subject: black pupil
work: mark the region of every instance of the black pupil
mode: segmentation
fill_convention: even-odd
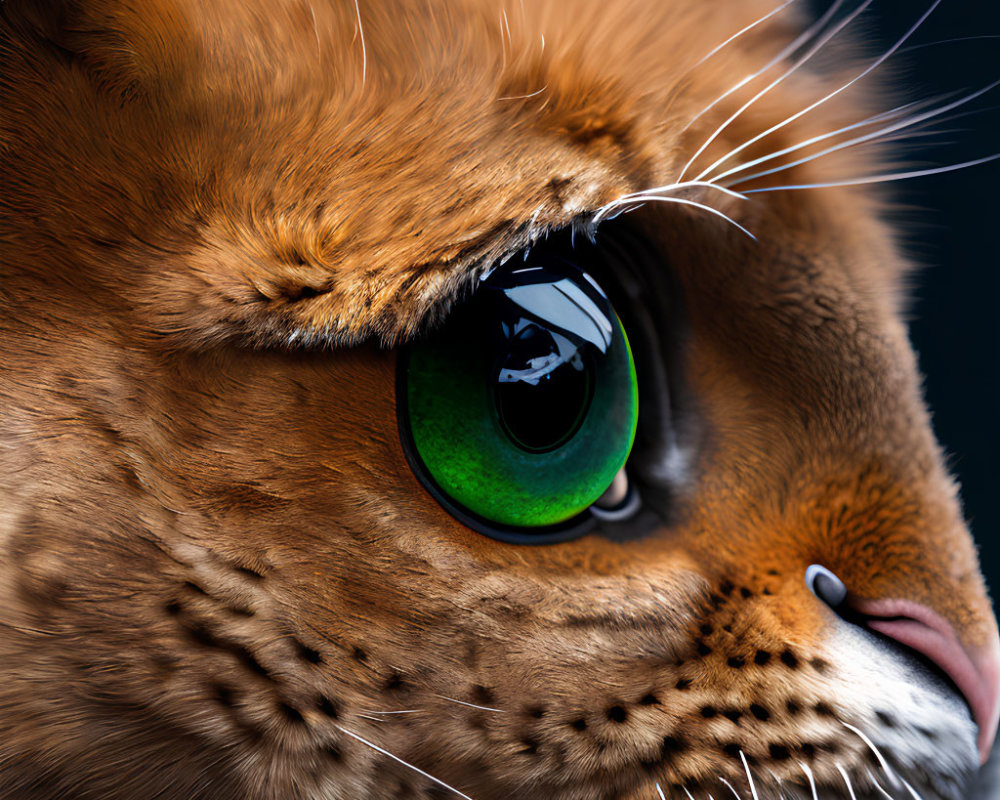
[[[506,351],[501,353],[493,380],[496,406],[501,424],[514,443],[526,451],[538,453],[554,450],[568,441],[578,430],[590,405],[593,392],[593,363],[586,352],[562,334],[547,329],[532,321],[521,319],[511,325],[505,325]]]

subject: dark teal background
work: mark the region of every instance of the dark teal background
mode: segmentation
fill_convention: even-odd
[[[1000,161],[967,170],[896,183],[896,198],[918,209],[897,216],[907,235],[908,253],[924,267],[912,277],[911,336],[926,378],[926,395],[933,414],[934,428],[961,483],[966,515],[981,549],[982,562],[995,599],[1000,599],[1000,475],[998,467],[1000,392],[1000,324],[997,319],[1000,284]],[[900,91],[901,99],[917,99],[944,91],[976,89],[1000,78],[1000,39],[947,44],[918,50],[888,62],[896,66],[887,83]],[[941,138],[952,143],[905,152],[906,156],[924,165],[954,163],[1000,152],[1000,110],[992,110],[942,126],[964,130]],[[1000,4],[978,0],[944,0],[913,41],[923,43],[953,38],[1000,34]],[[869,35],[887,47],[930,5],[929,0],[876,0],[869,13]],[[1000,104],[1000,87],[972,105],[981,109]]]

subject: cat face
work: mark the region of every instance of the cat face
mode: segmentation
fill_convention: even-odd
[[[899,114],[828,137],[886,109],[859,88],[836,92],[869,65],[839,41],[836,13],[808,29],[792,9],[759,3],[512,4],[151,2],[140,8],[97,2],[34,4],[9,0],[0,10],[0,284],[1,544],[0,797],[340,798],[345,797],[599,798],[716,797],[884,797],[958,798],[994,740],[1000,670],[996,625],[949,477],[929,427],[899,306],[905,265],[881,216],[886,202],[864,184],[779,192],[780,187],[846,183],[887,171],[870,142],[836,146],[897,123]],[[635,438],[623,467],[629,513],[602,513],[601,485],[564,515],[537,525],[484,520],[476,498],[499,495],[494,455],[450,485],[412,450],[412,403],[466,380],[494,391],[497,378],[444,368],[412,395],[414,354],[470,345],[456,319],[487,327],[501,318],[475,304],[516,270],[556,264],[626,332],[635,373]],[[590,419],[581,452],[599,458],[618,416]],[[455,418],[450,460],[480,452]],[[578,433],[568,422],[552,454]],[[606,384],[595,366],[593,398]]]

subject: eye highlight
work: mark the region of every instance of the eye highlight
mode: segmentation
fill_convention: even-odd
[[[454,310],[443,327],[402,351],[397,382],[397,403],[402,439],[415,474],[443,506],[463,522],[488,535],[510,541],[530,542],[555,541],[582,533],[591,523],[590,506],[604,494],[628,458],[637,428],[638,394],[634,363],[626,334],[604,291],[593,278],[569,260],[549,254],[513,268],[499,268],[482,281],[471,301]]]

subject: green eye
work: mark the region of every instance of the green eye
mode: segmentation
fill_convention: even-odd
[[[590,276],[566,260],[549,257],[541,265],[498,269],[482,282],[472,300],[454,311],[445,325],[431,336],[411,345],[401,358],[397,392],[401,433],[416,474],[441,503],[464,522],[501,539],[537,541],[539,536],[567,530],[589,520],[588,508],[605,492],[627,460],[635,435],[637,416],[637,385],[633,359],[623,327],[603,291]]]

